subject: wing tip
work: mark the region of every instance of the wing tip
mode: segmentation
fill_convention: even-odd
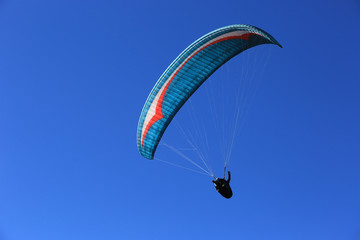
[[[259,34],[263,35],[263,37],[267,38],[270,43],[279,46],[281,48],[283,48],[283,46],[270,34],[264,30],[258,27],[252,25],[244,24],[234,24],[226,27],[237,27],[244,28],[251,31],[256,32]]]

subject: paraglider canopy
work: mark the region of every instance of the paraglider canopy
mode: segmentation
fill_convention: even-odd
[[[256,27],[248,25],[230,25],[216,30],[205,35],[186,48],[171,64],[161,76],[150,93],[145,103],[139,120],[137,132],[137,143],[139,151],[144,158],[153,159],[157,147],[167,127],[176,114],[193,93],[198,89],[205,80],[221,66],[233,57],[247,49],[262,44],[274,44],[282,47],[271,35]]]

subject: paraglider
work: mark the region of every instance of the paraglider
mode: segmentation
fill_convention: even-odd
[[[220,67],[236,55],[252,47],[263,44],[273,44],[282,47],[271,35],[260,29],[254,26],[237,24],[220,28],[209,33],[198,39],[183,51],[170,65],[161,76],[154,86],[147,99],[142,110],[139,121],[137,131],[137,145],[140,153],[144,158],[153,159],[158,145],[166,129],[176,114],[190,97],[202,84],[207,79]],[[228,197],[232,195],[231,189],[229,185],[230,177],[230,172],[227,184],[229,191],[224,195]],[[215,182],[216,186],[222,186],[221,179]],[[220,194],[226,188],[218,187]]]
[[[211,182],[215,183],[214,184],[217,191],[218,192],[224,197],[228,199],[232,197],[233,194],[230,185],[231,175],[229,171],[228,172],[228,180],[225,180],[225,176],[224,178],[217,178]]]

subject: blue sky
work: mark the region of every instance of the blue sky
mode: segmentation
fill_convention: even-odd
[[[301,1],[198,1],[86,1],[76,0],[48,1],[0,0],[0,240],[145,239],[240,239],[248,240],[360,239],[360,119],[359,46],[360,2],[356,0],[330,1],[309,0]],[[231,159],[233,198],[229,200],[223,199],[214,189],[211,178],[140,157],[136,144],[136,129],[141,110],[148,94],[158,78],[175,57],[194,40],[217,28],[237,23],[254,25],[271,33],[284,47],[261,46],[256,54],[271,52],[246,118]],[[166,143],[175,145],[179,138],[170,128],[166,138]],[[159,148],[159,155],[169,161],[176,158],[175,154]],[[194,97],[193,104],[202,109],[206,104],[201,98],[201,92]],[[242,62],[235,60],[228,63],[230,70]]]

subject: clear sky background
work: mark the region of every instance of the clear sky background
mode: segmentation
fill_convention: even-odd
[[[329,240],[360,240],[360,32],[360,4],[358,0],[251,1],[209,0],[157,1],[9,0],[0,0],[0,240],[159,239]],[[227,201],[217,193],[208,177],[141,157],[136,147],[136,130],[140,113],[147,96],[158,78],[175,57],[192,42],[210,31],[231,24],[249,24],[262,28],[274,36],[285,47],[261,46],[258,50],[270,49],[271,55],[265,67],[231,160],[233,198]],[[158,148],[163,159],[171,162],[176,154]],[[177,141],[178,136],[169,129],[165,142],[172,144]],[[207,102],[196,100],[192,103],[201,109]]]

